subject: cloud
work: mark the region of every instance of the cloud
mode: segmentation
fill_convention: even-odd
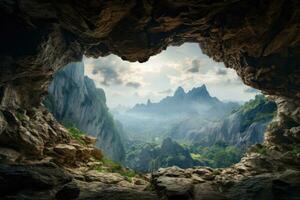
[[[154,56],[144,63],[122,61],[118,56],[112,55],[96,59],[84,57],[85,69],[85,74],[95,80],[97,87],[103,88],[107,94],[108,106],[121,104],[132,105],[138,102],[144,102],[149,98],[154,102],[160,100],[163,96],[171,95],[178,86],[182,86],[187,90],[191,88],[205,83],[210,88],[214,88],[212,94],[222,99],[240,99],[247,100],[248,97],[255,95],[255,93],[243,92],[246,87],[233,69],[225,68],[224,63],[217,63],[205,55],[202,54],[198,46],[194,43],[192,48],[189,44],[185,44],[186,48],[178,49],[182,47],[170,47],[168,51],[164,51],[160,54]],[[114,92],[121,93],[117,97]]]
[[[219,75],[223,75],[221,76],[227,75],[227,70],[225,69],[217,69],[216,74]]]
[[[244,92],[249,93],[259,93],[259,89],[258,91],[257,89],[248,87],[249,88],[244,89]]]
[[[123,83],[123,81],[121,79],[119,74],[113,67],[109,66],[101,66],[97,65],[99,66],[94,66],[93,71],[92,69],[92,74],[97,75],[95,74],[100,74],[102,78],[100,81],[100,83],[106,86],[113,85],[111,84],[119,85]]]
[[[208,65],[205,64],[205,60],[197,59],[193,59],[191,63],[191,67],[186,70],[187,72],[192,73],[196,73],[205,74],[209,71],[212,70],[212,67]]]
[[[241,78],[235,75],[236,76],[226,76],[226,80],[225,83],[232,85],[244,85],[244,84],[241,79]],[[220,79],[223,80],[223,77]]]
[[[191,73],[198,73],[199,72],[199,68],[194,66],[194,67],[189,68],[187,71]]]
[[[127,81],[126,86],[131,87],[136,89],[140,87],[142,85],[140,83],[136,82],[128,82]]]
[[[199,71],[200,66],[200,62],[197,60],[193,60],[192,63],[192,67],[186,70],[189,72],[192,73],[198,73]]]
[[[119,85],[131,87],[136,88],[140,87],[142,82],[140,79],[136,78],[133,79],[132,77],[137,77],[139,76],[135,75],[136,71],[132,69],[130,63],[121,60],[119,57],[111,55],[111,56],[104,57],[100,59],[88,59],[86,64],[90,74],[93,75],[93,79],[99,83],[100,85],[105,86]]]
[[[166,89],[168,90],[158,91],[158,94],[169,94],[173,92],[173,90],[171,89]]]

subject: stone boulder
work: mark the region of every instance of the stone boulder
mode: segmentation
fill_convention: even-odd
[[[17,161],[21,158],[21,154],[18,152],[12,149],[8,148],[0,148],[0,163],[14,163],[19,162]]]
[[[72,181],[72,176],[56,165],[52,163],[42,163],[44,164],[24,165],[0,165],[0,189],[0,199],[8,197],[11,199],[53,199],[56,191],[62,186]]]

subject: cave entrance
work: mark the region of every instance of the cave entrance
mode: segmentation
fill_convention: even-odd
[[[202,53],[198,45],[194,43],[186,43],[179,47],[170,47],[160,54],[152,57],[145,63],[130,63],[114,55],[95,59],[84,57],[83,62],[70,64],[69,66],[58,72],[49,88],[49,95],[46,99],[45,104],[58,120],[68,127],[75,127],[98,138],[97,146],[101,148],[108,157],[128,167],[140,172],[147,172],[156,170],[161,167],[178,166],[184,168],[196,166],[225,167],[238,162],[249,146],[255,144],[263,142],[265,129],[276,113],[276,103],[267,100],[259,91],[244,85],[234,70],[227,68],[221,63],[217,63]]]

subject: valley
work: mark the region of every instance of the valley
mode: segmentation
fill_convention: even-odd
[[[140,173],[152,172],[164,167],[177,166],[181,168],[188,168],[196,166],[207,166],[215,168],[226,167],[238,162],[250,145],[262,143],[266,127],[276,114],[276,106],[274,102],[268,100],[262,95],[258,95],[253,99],[241,105],[235,102],[222,102],[217,98],[210,95],[206,86],[195,87],[186,93],[182,87],[178,87],[173,95],[164,98],[158,102],[153,103],[149,99],[146,104],[137,104],[131,108],[115,109],[109,110],[106,104],[105,92],[95,86],[92,80],[85,76],[83,63],[73,63],[58,72],[49,88],[49,94],[43,102],[57,119],[67,127],[79,129],[87,134],[97,138],[96,146],[101,149],[106,157]]]
[[[300,0],[248,1],[225,0],[203,1],[195,0],[163,1],[67,1],[5,0],[0,2],[0,150],[0,199],[7,200],[229,200],[300,200],[300,53]]]

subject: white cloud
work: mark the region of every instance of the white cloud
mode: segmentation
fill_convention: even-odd
[[[149,98],[154,102],[159,100],[164,97],[171,94],[178,86],[182,86],[186,91],[203,84],[207,85],[210,93],[215,96],[221,99],[243,101],[247,100],[255,95],[246,90],[247,86],[244,85],[234,70],[225,68],[222,63],[217,63],[203,54],[197,44],[190,44],[185,44],[180,47],[170,47],[165,51],[158,55],[152,57],[145,63],[140,63],[136,62],[132,63],[125,61],[114,55],[96,59],[88,58],[84,58],[85,68],[86,75],[95,80],[97,86],[101,87],[105,90],[107,98],[107,104],[111,107],[121,104],[131,106],[137,103],[144,102]]]

